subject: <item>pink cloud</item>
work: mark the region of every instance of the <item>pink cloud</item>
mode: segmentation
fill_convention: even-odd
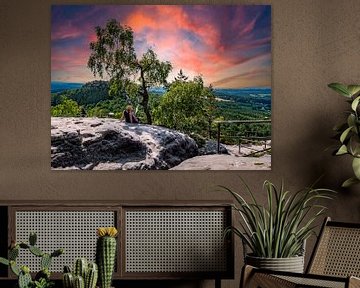
[[[125,21],[126,24],[133,28],[134,32],[146,41],[149,46],[154,47],[158,54],[170,57],[170,59],[162,59],[171,61],[175,69],[186,69],[194,72],[203,74],[214,71],[214,62],[223,62],[222,56],[221,58],[218,53],[209,52],[209,48],[213,49],[214,45],[218,46],[220,31],[210,23],[203,24],[199,19],[193,20],[187,16],[182,7],[178,6],[148,6],[140,8],[130,15]],[[199,39],[196,48],[194,42],[186,38],[186,33],[190,33]],[[154,20],[160,17],[167,19],[166,26],[163,22]]]
[[[175,68],[181,68],[193,71],[204,75],[218,72],[234,65],[248,61],[253,56],[241,56],[240,50],[244,51],[260,45],[265,45],[270,39],[265,39],[248,41],[244,41],[232,47],[222,41],[221,36],[224,28],[216,22],[206,21],[202,18],[201,12],[207,7],[199,6],[195,6],[199,11],[199,17],[189,17],[182,6],[139,6],[125,21],[126,24],[133,28],[136,34],[141,36],[150,47],[155,47],[159,55],[170,55],[172,59],[166,59],[173,63]],[[255,26],[257,20],[257,16],[251,21],[245,21],[243,17],[238,17],[237,23],[240,36],[236,35],[232,35],[232,37],[239,37],[251,34]],[[191,41],[186,38],[186,33],[191,33],[198,41]],[[155,19],[167,19],[166,24],[162,21],[158,21]]]
[[[242,28],[239,34],[241,36],[251,33],[254,29],[257,19],[257,17],[256,17]]]
[[[125,23],[133,29],[135,33],[146,33],[150,30],[155,30],[159,34],[163,34],[174,33],[178,35],[183,31],[186,31],[199,37],[199,39],[208,45],[213,45],[219,41],[220,31],[210,22],[208,23],[200,18],[190,18],[185,12],[183,6],[175,6],[157,5],[155,6],[137,6],[137,9],[125,19]],[[158,20],[159,19],[166,19],[166,23]]]
[[[51,36],[51,40],[60,40],[72,38],[76,38],[80,36],[81,36],[82,32],[77,28],[72,26],[66,26],[64,27],[60,27],[62,28],[52,32]]]
[[[70,73],[74,67],[86,67],[89,55],[89,54],[88,50],[85,50],[79,47],[72,47],[74,48],[63,50],[65,49],[52,49],[51,61],[51,65],[52,69],[57,70],[63,70]]]
[[[78,73],[75,68],[82,66],[85,70],[90,52],[88,43],[97,40],[94,29],[96,25],[105,26],[107,19],[116,18],[123,25],[129,26],[133,29],[138,57],[150,47],[156,52],[161,60],[171,62],[176,72],[182,69],[192,75],[201,74],[207,79],[213,80],[229,78],[236,76],[228,76],[233,67],[261,57],[268,49],[271,39],[266,32],[263,37],[253,36],[261,15],[256,9],[249,14],[242,6],[234,6],[231,14],[227,9],[209,9],[208,5],[193,6],[165,5],[140,5],[134,6],[108,5],[106,6],[98,6],[84,17],[74,18],[63,24],[53,27],[52,40],[74,40],[74,46],[67,44],[63,46],[54,46],[52,55],[52,70],[62,69],[69,73]]]

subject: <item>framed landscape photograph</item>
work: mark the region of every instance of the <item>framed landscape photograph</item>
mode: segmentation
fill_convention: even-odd
[[[271,100],[272,96],[271,77],[271,5],[52,5],[51,13],[51,170],[271,170]]]

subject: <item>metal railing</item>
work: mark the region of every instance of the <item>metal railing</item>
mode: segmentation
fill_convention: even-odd
[[[263,119],[261,120],[217,120],[213,122],[217,124],[217,150],[218,154],[220,153],[221,125],[224,124],[256,124],[271,123],[271,119]],[[263,151],[268,151],[271,149],[266,147],[266,140],[271,140],[271,137],[246,136],[242,135],[243,136],[237,135],[239,136],[235,136],[238,138],[239,152],[240,154],[240,149],[242,139],[243,140],[249,141],[254,140],[264,140],[265,142],[265,147]],[[254,154],[258,153],[261,151],[257,151],[255,152],[245,156],[250,156]]]

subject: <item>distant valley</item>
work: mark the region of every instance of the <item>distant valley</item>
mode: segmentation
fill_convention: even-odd
[[[81,83],[76,83],[62,82],[55,81],[51,82],[51,93],[57,93],[62,92],[66,90],[76,89],[80,88],[85,84]]]
[[[126,97],[111,95],[108,81],[95,80],[84,84],[80,83],[51,82],[51,100],[52,116],[70,116],[103,117],[110,117],[121,118],[123,111],[128,103]],[[254,120],[271,119],[271,100],[272,92],[271,88],[255,87],[250,88],[230,89],[222,89],[216,88],[212,90],[215,97],[214,108],[212,116],[212,120]],[[257,137],[271,137],[271,124],[257,124],[235,125],[224,124],[222,127],[222,139],[223,143],[235,143],[239,140],[239,135],[245,135]],[[162,113],[160,109],[156,111],[156,107],[166,92],[164,88],[157,87],[149,89],[151,107],[154,114],[158,113]],[[202,131],[216,135],[216,126],[212,125]],[[143,113],[140,109],[137,114],[142,124],[146,121]],[[65,109],[69,114],[64,114]]]

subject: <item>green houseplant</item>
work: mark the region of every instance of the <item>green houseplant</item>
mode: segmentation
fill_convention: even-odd
[[[232,232],[242,240],[244,247],[248,247],[251,253],[245,255],[245,263],[258,267],[276,270],[283,270],[295,272],[303,272],[304,260],[304,243],[314,232],[314,228],[316,227],[315,220],[324,213],[326,207],[318,204],[318,200],[325,199],[331,199],[331,196],[334,191],[326,189],[322,189],[306,188],[294,193],[285,190],[283,184],[278,189],[272,182],[265,180],[264,185],[267,195],[267,201],[266,205],[261,205],[256,199],[253,192],[242,179],[246,192],[252,201],[248,201],[238,193],[226,187],[221,187],[227,191],[234,197],[235,201],[233,207],[238,213],[240,217],[239,227],[232,226],[227,229],[226,233]]]
[[[360,100],[360,85],[346,85],[339,83],[332,83],[327,86],[339,94],[347,98],[347,102],[350,104],[351,108],[347,114],[348,114],[346,122],[333,128],[337,133],[337,137],[340,141],[339,146],[334,153],[336,155],[344,155],[348,154],[353,158],[352,165],[354,176],[346,180],[341,186],[346,187],[356,184],[360,183],[360,108],[359,104]]]
[[[64,251],[63,249],[58,249],[50,253],[46,253],[41,250],[36,244],[37,240],[37,235],[34,233],[30,233],[29,238],[29,243],[22,242],[16,243],[12,243],[9,249],[8,254],[8,259],[0,257],[0,263],[6,265],[10,266],[11,271],[18,277],[18,288],[50,288],[55,284],[50,279],[51,274],[49,269],[53,258],[62,255]],[[33,280],[30,272],[30,268],[25,265],[20,266],[16,261],[19,255],[20,249],[28,250],[32,254],[40,258],[40,264],[41,270],[36,274]]]

